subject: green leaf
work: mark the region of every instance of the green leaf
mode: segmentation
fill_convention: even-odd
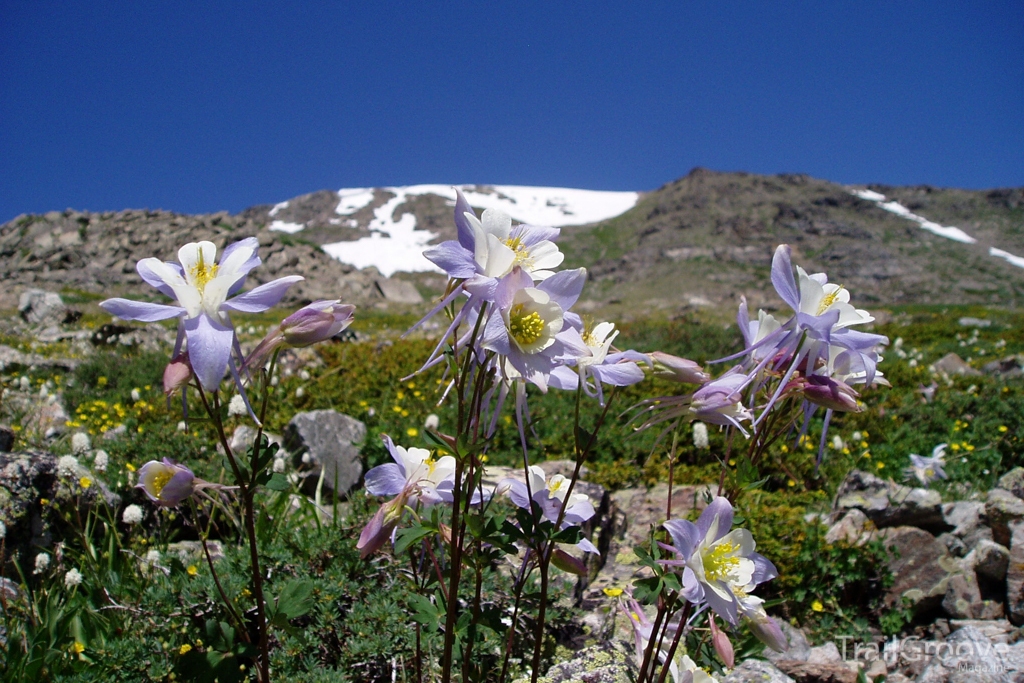
[[[286,476],[281,473],[274,473],[266,483],[266,487],[275,491],[286,491],[290,489],[291,485]]]
[[[396,555],[402,555],[412,545],[431,533],[433,529],[418,524],[411,527],[400,530],[396,535],[394,551]]]
[[[296,618],[307,614],[313,606],[312,594],[314,587],[313,582],[307,579],[294,579],[287,583],[278,597],[276,613],[283,616],[288,620]]]

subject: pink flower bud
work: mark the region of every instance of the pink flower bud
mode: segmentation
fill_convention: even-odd
[[[711,379],[710,375],[703,370],[702,366],[693,361],[658,351],[648,354],[654,364],[654,372],[656,376],[681,383],[702,384]]]
[[[733,668],[735,659],[733,647],[726,633],[720,629],[713,614],[709,620],[713,646],[727,668]]]
[[[192,376],[192,370],[187,353],[182,353],[172,358],[165,368],[163,375],[163,379],[164,393],[169,396],[188,384]]]
[[[580,576],[586,576],[588,573],[584,561],[571,555],[560,549],[556,548],[553,552],[551,558],[552,564],[563,571]]]
[[[150,461],[144,464],[138,471],[139,481],[136,487],[141,488],[148,497],[157,505],[167,507],[175,506],[185,499],[192,495],[196,478],[190,469],[165,458],[162,462]]]
[[[839,412],[861,412],[864,408],[857,403],[859,396],[858,392],[844,382],[819,375],[811,375],[799,381],[803,395],[808,402]]]
[[[285,343],[294,347],[303,347],[332,338],[351,324],[355,307],[351,305],[341,305],[339,300],[320,300],[305,306],[283,320],[280,327]]]

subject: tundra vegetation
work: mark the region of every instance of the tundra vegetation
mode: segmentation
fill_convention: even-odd
[[[231,243],[220,255],[210,241],[183,245],[176,263],[140,260],[137,272],[164,296],[159,303],[109,299],[74,324],[92,329],[118,318],[165,326],[175,344],[161,353],[122,344],[100,349],[66,370],[40,363],[5,367],[5,394],[61,394],[69,417],[60,436],[41,434],[15,401],[3,401],[3,421],[15,431],[16,450],[45,449],[58,456],[56,495],[32,503],[52,537],[48,547],[26,547],[4,529],[1,602],[5,680],[533,681],[568,655],[567,644],[587,642],[573,590],[590,575],[600,551],[584,532],[598,502],[580,493],[580,474],[608,489],[655,485],[708,484],[686,519],[668,509],[634,552],[645,568],[635,582],[605,589],[609,608],[632,634],[640,681],[706,681],[765,647],[784,649],[783,620],[816,632],[899,632],[912,617],[900,606],[882,604],[887,547],[825,542],[822,518],[840,481],[855,467],[960,498],[992,487],[1001,474],[1023,463],[1020,420],[1024,389],[1018,377],[947,375],[931,365],[953,351],[977,365],[1024,351],[1021,315],[996,308],[907,307],[871,314],[845,288],[791,264],[788,246],[779,245],[771,272],[778,308],[752,316],[741,301],[736,323],[698,312],[669,320],[654,314],[612,324],[572,311],[586,283],[585,269],[562,269],[556,229],[517,225],[496,211],[477,215],[461,200],[454,215],[458,238],[426,253],[450,278],[444,295],[425,317],[358,311],[340,301],[318,301],[291,313],[272,308],[296,278],[280,278],[243,293],[245,277],[260,263],[254,238]],[[364,422],[364,483],[346,496],[301,492],[294,458],[282,456],[267,434],[281,434],[297,411],[334,409]],[[10,336],[4,344],[43,356],[67,354],[67,347]],[[546,476],[538,462],[568,460],[567,474]],[[499,480],[488,477],[490,467],[508,468]],[[959,324],[967,317],[987,321],[985,327]]]

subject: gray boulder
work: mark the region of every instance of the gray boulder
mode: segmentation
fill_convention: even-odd
[[[361,421],[333,410],[318,410],[295,414],[285,429],[284,446],[295,460],[294,464],[299,470],[302,481],[302,491],[313,496],[323,471],[323,490],[340,496],[346,494],[360,479],[363,469],[360,453],[361,443],[366,439],[367,429]]]
[[[954,352],[950,352],[938,361],[932,366],[936,372],[943,373],[950,376],[954,375],[971,376],[980,376],[982,373],[968,364]]]
[[[19,312],[24,320],[31,325],[43,327],[60,325],[66,321],[68,310],[59,294],[38,289],[27,289],[20,295],[18,308]]]
[[[992,531],[987,525],[987,518],[985,514],[985,503],[978,501],[958,501],[943,504],[942,511],[945,523],[952,528],[951,535],[962,542],[962,546],[966,549],[974,548],[981,540],[992,540]]]
[[[1004,546],[989,540],[981,539],[971,552],[973,568],[979,579],[986,580],[996,583],[1002,583],[1006,578],[1010,557],[1010,551]]]
[[[972,626],[966,626],[954,632],[946,638],[944,645],[924,668],[917,679],[917,683],[1005,683],[1016,680],[1015,676],[1009,671],[1011,663],[1000,649],[995,647],[982,631]]]

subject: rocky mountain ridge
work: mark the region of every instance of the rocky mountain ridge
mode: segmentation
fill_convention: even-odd
[[[638,310],[673,310],[733,303],[743,294],[756,306],[779,305],[763,285],[774,247],[783,241],[794,245],[794,260],[810,271],[823,270],[853,291],[854,303],[871,306],[918,303],[1014,305],[1024,293],[1024,258],[1014,266],[1012,256],[1024,253],[1024,188],[984,191],[870,185],[866,196],[885,196],[886,203],[853,194],[866,191],[800,175],[765,176],[694,169],[690,174],[638,198],[634,207],[615,217],[591,224],[564,227],[561,243],[567,265],[588,267],[592,280],[583,296],[594,306]],[[0,227],[0,274],[8,285],[0,293],[0,308],[13,309],[22,290],[36,288],[100,295],[154,296],[133,270],[135,262],[150,255],[172,261],[180,244],[206,238],[222,246],[247,235],[259,237],[264,265],[252,273],[255,285],[286,273],[301,273],[307,280],[292,290],[286,303],[339,297],[358,304],[415,303],[443,287],[441,275],[426,272],[383,278],[378,270],[345,263],[347,243],[386,253],[410,246],[399,241],[414,233],[424,246],[455,237],[451,200],[428,190],[403,194],[404,188],[367,188],[354,200],[349,191],[319,191],[275,205],[258,205],[233,216],[226,212],[192,216],[154,209],[93,213],[70,210],[20,216]],[[477,204],[517,201],[492,188],[474,188]],[[975,242],[956,241],[929,231],[928,226],[956,226]],[[413,230],[388,236],[387,225],[412,224]],[[892,204],[921,219],[917,222],[893,210]]]

